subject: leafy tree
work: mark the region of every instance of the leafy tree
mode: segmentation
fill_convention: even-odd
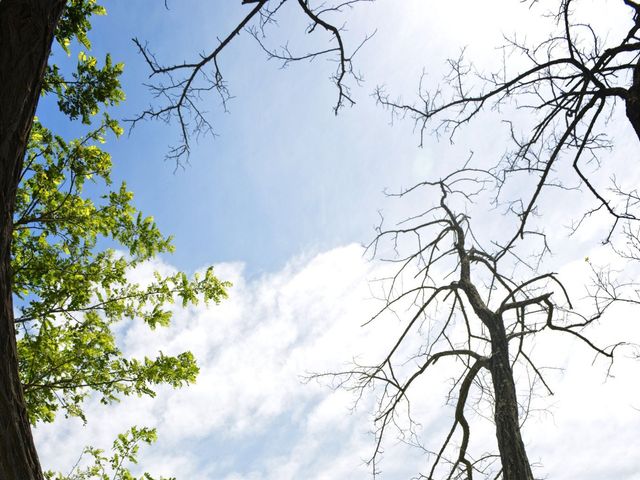
[[[218,301],[225,296],[226,283],[218,281],[211,268],[203,275],[190,279],[181,272],[166,276],[157,273],[148,286],[130,282],[127,276],[135,267],[161,253],[173,250],[169,238],[162,237],[152,218],[143,216],[132,204],[133,195],[123,184],[114,188],[110,181],[111,158],[100,146],[107,131],[122,133],[116,121],[105,115],[96,128],[92,127],[84,137],[67,142],[36,121],[32,130],[22,182],[18,190],[14,229],[13,254],[14,291],[20,300],[16,321],[19,333],[18,348],[21,378],[31,422],[52,421],[59,407],[67,414],[82,416],[81,401],[93,391],[101,392],[104,403],[117,400],[120,395],[141,394],[153,395],[152,385],[163,383],[179,386],[194,380],[198,371],[193,356],[187,351],[175,357],[160,354],[157,358],[129,359],[123,357],[114,340],[113,326],[124,319],[140,319],[151,327],[168,326],[171,316],[168,306],[178,297],[184,305],[197,302],[200,295],[207,301]],[[83,193],[83,187],[87,181],[106,190],[97,203]],[[97,248],[100,237],[112,240],[121,251]],[[105,95],[105,102],[122,96],[116,81],[113,95]],[[84,62],[95,63],[95,59],[80,53],[79,68]],[[76,104],[69,102],[70,110],[77,111]],[[122,66],[112,71],[116,79]],[[87,116],[85,123],[91,123],[92,116]]]
[[[69,141],[33,121],[41,92],[57,96],[59,109],[69,117],[91,125],[101,108],[123,100],[117,79],[121,68],[107,57],[102,65],[86,53],[78,55],[78,66],[69,79],[57,66],[48,64],[53,40],[69,53],[74,40],[88,50],[91,15],[105,13],[95,0],[2,0],[0,6],[0,78],[4,86],[0,95],[0,417],[7,422],[5,433],[0,439],[0,478],[41,479],[42,475],[28,421],[51,420],[61,407],[67,414],[82,415],[80,404],[88,388],[98,389],[107,403],[122,394],[150,393],[152,384],[165,381],[176,385],[191,380],[195,372],[191,356],[124,361],[113,343],[109,328],[120,319],[139,315],[152,326],[169,320],[162,304],[177,294],[185,302],[195,301],[199,294],[212,301],[220,299],[226,285],[217,281],[210,271],[201,278],[188,279],[182,275],[157,279],[152,286],[133,286],[123,281],[125,270],[171,248],[152,222],[134,212],[126,187],[112,190],[96,204],[81,195],[83,183],[92,177],[108,185],[108,157],[99,148],[100,140],[109,130],[119,135],[119,126],[107,116],[82,138]],[[285,2],[258,0],[244,1],[249,11],[209,54],[196,61],[165,67],[138,41],[141,52],[157,77],[185,74],[185,79],[152,88],[169,103],[143,112],[139,118],[177,119],[180,125],[181,137],[169,155],[178,160],[189,153],[189,135],[211,129],[196,103],[201,92],[216,90],[225,102],[229,95],[218,62],[219,55],[245,27],[252,26],[254,35],[272,24]],[[330,21],[331,16],[363,0],[355,0],[315,9],[305,0],[294,2],[310,24],[306,32],[323,31],[329,35],[334,46],[296,58],[287,51],[273,55],[285,62],[336,54],[338,61],[333,80],[339,90],[335,110],[352,103],[346,78],[355,77],[351,62],[357,48],[349,54],[343,42],[340,27]],[[125,254],[95,250],[99,236],[110,237],[124,248]],[[20,301],[20,341],[17,345],[13,301],[14,284]],[[26,409],[18,366],[22,369],[30,415]],[[37,357],[53,361],[51,369],[39,368]],[[90,345],[87,356],[80,356],[81,344]],[[207,65],[215,66],[212,77],[204,73]],[[37,259],[27,249],[33,249],[41,256]],[[11,267],[13,251],[15,272]]]
[[[216,303],[226,296],[227,283],[217,279],[211,268],[191,278],[181,272],[156,275],[145,284],[132,283],[128,277],[137,266],[173,249],[170,238],[162,235],[151,217],[146,217],[133,206],[133,195],[124,184],[114,185],[110,177],[112,159],[102,146],[109,135],[119,136],[123,131],[118,122],[109,116],[107,109],[125,99],[119,80],[124,65],[113,62],[108,54],[102,63],[90,54],[90,16],[106,13],[94,0],[67,1],[63,14],[47,27],[55,27],[55,40],[69,56],[78,48],[76,68],[69,72],[54,64],[47,65],[40,80],[35,80],[38,93],[55,99],[60,111],[73,121],[80,121],[87,130],[80,138],[68,139],[46,127],[36,118],[29,130],[29,121],[23,126],[30,135],[14,168],[20,168],[14,193],[6,184],[3,207],[12,219],[9,229],[12,241],[3,243],[11,248],[10,278],[3,278],[2,285],[10,285],[17,300],[15,318],[11,298],[3,298],[4,321],[12,321],[11,327],[2,331],[4,348],[3,381],[12,381],[10,363],[17,353],[20,386],[15,384],[2,391],[2,419],[14,419],[13,430],[1,437],[0,478],[42,478],[21,403],[22,390],[30,424],[53,421],[58,411],[85,419],[82,404],[87,396],[97,392],[103,403],[111,403],[126,395],[153,395],[156,384],[168,384],[177,387],[194,381],[199,371],[192,353],[186,352],[173,356],[162,353],[144,358],[126,358],[115,342],[114,326],[126,319],[145,322],[151,329],[167,326],[171,319],[171,304],[178,299],[184,306],[202,301]],[[74,478],[106,478],[105,462],[112,465],[114,478],[133,478],[128,471],[115,467],[122,460],[134,461],[139,441],[151,442],[154,432],[135,428],[115,442],[116,454],[108,460],[99,450],[88,450],[96,466],[75,474]],[[13,14],[32,16],[43,12],[44,4],[4,2],[0,6],[0,22],[7,22]],[[3,150],[3,182],[12,179],[5,168],[9,159]],[[53,2],[45,8],[58,8],[61,14],[65,2]],[[103,194],[87,194],[87,183]],[[17,25],[10,24],[10,37]],[[6,77],[6,63],[0,67]]]
[[[86,447],[70,473],[66,475],[52,472],[46,472],[44,477],[48,480],[87,480],[91,479],[108,480],[175,480],[175,478],[153,477],[148,473],[136,478],[131,472],[129,466],[137,463],[137,457],[141,444],[152,444],[156,439],[156,433],[153,429],[133,427],[126,432],[117,436],[113,443],[111,456],[107,456],[104,450],[92,447]],[[85,465],[87,457],[91,459],[92,463]]]

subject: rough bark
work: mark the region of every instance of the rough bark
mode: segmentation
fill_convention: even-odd
[[[509,357],[509,347],[506,333],[500,313],[491,311],[482,299],[470,276],[470,263],[464,247],[464,242],[460,241],[456,246],[461,254],[461,279],[460,284],[463,288],[472,307],[489,331],[492,348],[492,353],[488,367],[492,378],[495,399],[494,418],[498,448],[501,459],[503,480],[533,480],[533,475],[521,434],[518,411],[518,404],[514,379]],[[457,227],[459,238],[464,238],[462,229]]]
[[[518,405],[514,379],[508,352],[508,343],[502,320],[498,314],[492,314],[493,329],[491,329],[492,353],[489,369],[491,374],[495,397],[495,404],[494,419],[496,426],[496,436],[503,469],[503,480],[533,480],[533,475],[521,435],[518,411]]]
[[[0,7],[0,348],[0,480],[39,480],[43,478],[32,436],[19,379],[12,298],[11,267],[11,244],[15,196],[23,164],[27,140],[40,94],[43,74],[48,60],[55,28],[65,5],[65,0],[0,0]]]
[[[634,129],[639,140],[640,138],[640,62],[634,67],[633,82],[632,86],[628,89],[626,99],[626,113],[627,117]]]

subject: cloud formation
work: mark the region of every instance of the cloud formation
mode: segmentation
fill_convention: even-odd
[[[374,397],[365,395],[355,410],[353,393],[302,380],[307,373],[343,369],[356,355],[360,361],[380,359],[387,350],[400,321],[390,318],[366,328],[360,326],[381,305],[373,298],[367,280],[384,275],[384,266],[368,262],[359,246],[351,245],[292,261],[281,271],[254,279],[246,279],[242,264],[220,264],[216,274],[233,282],[230,299],[215,307],[176,308],[172,327],[151,332],[144,325],[132,324],[122,329],[122,343],[126,354],[143,355],[160,350],[169,354],[191,349],[199,360],[201,372],[196,385],[180,390],[162,389],[155,399],[133,398],[106,408],[93,399],[87,407],[88,426],[72,418],[36,428],[37,441],[45,467],[68,472],[85,444],[106,448],[116,434],[135,424],[158,428],[159,442],[142,452],[140,468],[151,473],[193,480],[330,479],[370,478],[370,468],[364,462],[373,452],[372,413]],[[633,448],[640,425],[640,395],[633,377],[638,367],[623,360],[615,369],[616,378],[604,382],[603,368],[590,368],[590,353],[568,342],[563,349],[553,348],[566,372],[555,377],[556,396],[540,403],[548,412],[531,417],[524,430],[532,460],[542,464],[535,472],[556,479],[603,479],[638,480],[640,461]],[[413,392],[412,407],[425,440],[438,443],[448,426],[451,411],[443,408],[442,384],[428,379]],[[381,468],[385,479],[406,479],[423,469],[426,462],[421,452],[398,441],[390,431]],[[488,425],[477,431],[476,442],[491,441],[491,429]],[[152,268],[171,269],[169,265],[157,263]]]

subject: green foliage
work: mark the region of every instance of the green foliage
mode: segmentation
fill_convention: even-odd
[[[97,58],[80,51],[78,55],[78,60],[75,70],[65,76],[57,64],[48,65],[43,80],[43,94],[52,93],[56,94],[59,110],[73,120],[80,118],[83,124],[90,124],[92,116],[98,113],[101,105],[115,105],[126,99],[119,80],[124,67],[122,63],[113,64],[111,57],[107,53],[103,66],[99,67]],[[63,16],[57,26],[55,38],[57,42],[67,54],[71,55],[71,45],[74,40],[87,51],[91,49],[91,43],[87,35],[91,28],[91,15],[106,15],[106,10],[94,0],[68,0]]]
[[[124,99],[119,82],[122,64],[113,65],[108,55],[103,68],[98,68],[94,58],[81,53],[75,71],[68,76],[78,81],[74,84],[65,81],[59,67],[52,65],[42,93],[57,95],[59,108],[72,120],[81,119],[88,131],[80,138],[68,140],[47,128],[36,119],[31,133],[16,202],[13,249],[13,282],[18,312],[16,316],[20,373],[31,423],[53,421],[58,412],[83,418],[82,401],[93,392],[99,394],[103,403],[111,403],[126,395],[154,395],[155,385],[166,384],[178,387],[195,380],[199,369],[190,351],[171,356],[156,351],[143,358],[126,358],[116,344],[115,327],[124,320],[144,322],[152,329],[170,324],[173,303],[178,300],[185,306],[203,301],[216,303],[225,297],[228,284],[217,279],[210,267],[204,274],[190,277],[183,273],[156,274],[140,283],[131,282],[132,271],[160,254],[172,251],[171,239],[162,235],[153,219],[140,213],[133,204],[133,195],[124,184],[113,185],[110,175],[113,160],[103,146],[108,135],[121,136],[123,128],[105,111],[98,117],[99,111]],[[105,11],[92,0],[69,1],[64,21],[60,25],[56,38],[68,52],[71,38],[75,38],[86,48],[91,47],[85,33],[90,29],[89,15]]]
[[[156,480],[156,477],[152,477],[149,473],[145,473],[138,477],[134,476],[129,469],[130,464],[137,464],[137,460],[140,444],[151,444],[156,441],[156,433],[154,429],[132,427],[128,432],[118,435],[113,444],[111,456],[107,456],[103,450],[92,447],[86,447],[77,463],[68,475],[57,474],[50,471],[45,473],[45,479],[50,480],[89,480],[93,479],[104,480]],[[159,477],[158,480],[175,480],[175,478]],[[80,465],[87,463],[86,459],[90,459],[89,465]]]
[[[65,79],[57,65],[49,65],[44,78],[44,91],[53,91],[58,96],[58,108],[73,120],[81,118],[83,124],[90,124],[92,116],[99,112],[100,104],[111,105],[116,105],[126,98],[120,87],[119,76],[125,67],[123,63],[113,64],[109,54],[105,56],[104,66],[98,68],[98,62],[96,58],[88,55],[84,52],[79,52],[76,71],[72,73],[69,80]]]
[[[97,4],[97,0],[67,0],[67,4],[64,13],[57,26],[55,36],[57,41],[67,53],[71,53],[69,47],[72,40],[76,40],[88,50],[92,47],[87,35],[91,28],[91,24],[90,19],[92,15],[106,15],[106,9],[102,6]]]

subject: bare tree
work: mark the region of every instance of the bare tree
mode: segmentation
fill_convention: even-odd
[[[601,152],[612,147],[606,127],[612,111],[623,106],[628,120],[640,139],[640,4],[630,0],[618,0],[629,8],[629,25],[622,25],[605,39],[601,38],[591,25],[574,20],[575,10],[580,8],[577,0],[559,0],[553,18],[557,29],[545,39],[533,45],[526,44],[516,38],[506,38],[504,66],[501,70],[487,74],[479,72],[462,57],[450,60],[451,72],[437,89],[423,88],[421,83],[418,101],[412,104],[397,102],[381,87],[375,93],[378,102],[391,110],[393,116],[410,117],[417,124],[422,142],[427,134],[446,135],[453,141],[456,133],[485,110],[511,106],[525,111],[534,121],[522,131],[514,124],[513,111],[506,108],[502,120],[511,126],[512,147],[492,168],[498,194],[494,202],[500,203],[499,195],[506,183],[516,177],[522,182],[523,175],[530,175],[536,187],[527,197],[505,199],[508,209],[519,217],[520,226],[506,248],[522,236],[545,188],[562,186],[553,178],[553,172],[563,163],[569,163],[582,187],[592,195],[597,203],[583,213],[582,221],[599,211],[608,212],[613,220],[607,242],[619,224],[639,219],[637,191],[625,189],[615,182],[604,188],[598,180],[599,173],[585,170],[585,165],[599,162]],[[605,14],[607,6],[603,1],[598,7]],[[530,2],[532,9],[539,1],[533,0]]]
[[[413,307],[402,331],[380,363],[328,374],[337,384],[361,392],[372,385],[380,388],[376,429],[377,442],[370,462],[376,476],[384,437],[410,399],[415,384],[440,363],[449,362],[459,367],[449,397],[454,407],[453,422],[439,449],[430,452],[431,465],[417,478],[502,478],[506,480],[534,479],[520,430],[529,410],[532,383],[552,392],[533,349],[533,338],[542,332],[564,333],[578,339],[597,354],[612,362],[619,344],[599,346],[582,331],[601,318],[614,302],[635,300],[619,292],[624,286],[595,268],[594,311],[586,315],[575,310],[558,276],[526,267],[516,274],[513,265],[525,265],[516,252],[524,239],[533,236],[543,242],[538,258],[549,250],[543,232],[530,226],[543,192],[552,187],[568,188],[552,176],[560,164],[568,162],[581,186],[595,198],[595,206],[586,208],[574,228],[599,211],[608,213],[612,219],[607,243],[615,232],[633,232],[632,222],[640,218],[638,193],[615,182],[604,189],[585,168],[585,163],[601,161],[600,155],[612,146],[605,127],[613,111],[623,105],[629,122],[640,139],[640,5],[630,0],[619,0],[630,9],[629,24],[618,38],[604,41],[592,26],[573,20],[577,0],[558,0],[554,18],[557,32],[533,46],[508,38],[505,53],[510,71],[514,65],[526,64],[515,76],[504,70],[487,74],[478,73],[463,57],[450,62],[453,71],[436,91],[421,88],[418,102],[409,105],[395,101],[381,88],[374,93],[379,103],[391,110],[394,116],[410,117],[417,123],[422,143],[429,134],[453,136],[485,109],[509,105],[530,112],[535,120],[523,133],[508,116],[513,148],[486,169],[461,168],[439,181],[420,183],[400,196],[425,188],[438,189],[440,203],[390,230],[382,230],[370,248],[376,253],[381,242],[388,239],[398,248],[399,269],[391,280],[381,315],[409,302]],[[296,54],[286,45],[274,49],[265,43],[265,29],[272,25],[287,1],[256,0],[236,27],[196,60],[170,64],[161,63],[140,40],[135,42],[151,70],[151,90],[161,101],[132,120],[133,124],[146,119],[177,120],[180,140],[168,155],[178,161],[189,154],[191,137],[214,129],[199,107],[202,93],[217,92],[224,109],[230,94],[219,63],[224,48],[241,32],[251,34],[268,57],[283,64],[327,56],[337,62],[332,78],[338,91],[334,112],[354,103],[346,80],[360,82],[351,62],[362,44],[348,51],[335,15],[363,0],[313,6],[306,0],[296,0],[300,12],[308,22],[307,32],[325,31],[331,43],[329,47]],[[478,191],[495,187],[494,206],[506,206],[506,214],[515,215],[518,224],[503,242],[484,248],[474,235],[468,215],[457,214],[450,202],[474,200]],[[470,444],[473,429],[466,413],[482,401],[491,406],[498,451],[474,452]],[[535,187],[519,198],[502,198],[505,185],[525,173]],[[514,371],[525,371],[531,380],[519,395]],[[418,348],[409,353],[412,338],[422,335]],[[407,247],[407,238],[416,242]]]
[[[538,273],[525,266],[516,253],[516,244],[509,245],[516,266],[525,267],[520,274],[505,259],[505,247],[483,248],[474,234],[469,216],[455,212],[451,204],[467,205],[494,179],[492,172],[466,167],[436,181],[425,181],[396,195],[404,197],[424,189],[431,189],[440,199],[434,207],[404,221],[392,229],[382,229],[369,247],[375,255],[387,241],[395,255],[386,259],[399,265],[394,276],[386,280],[385,306],[367,323],[378,321],[385,314],[398,312],[402,325],[399,335],[392,341],[384,358],[375,365],[357,365],[349,371],[316,375],[316,378],[329,378],[334,385],[356,391],[359,398],[369,387],[377,390],[376,445],[370,460],[374,477],[378,474],[384,438],[388,431],[401,423],[399,417],[410,411],[412,394],[420,380],[429,375],[439,361],[456,371],[448,397],[454,409],[452,423],[438,450],[430,450],[423,446],[412,428],[402,434],[426,450],[430,460],[428,470],[415,477],[422,479],[461,479],[486,478],[510,480],[534,479],[521,432],[522,423],[529,413],[533,384],[539,384],[551,395],[551,388],[536,357],[534,337],[542,332],[565,334],[578,339],[597,355],[613,362],[615,350],[623,344],[599,346],[586,336],[584,329],[601,318],[612,303],[611,299],[600,301],[590,315],[575,310],[560,279],[553,273]],[[474,427],[466,415],[471,408],[494,421],[497,451],[473,451],[470,445]],[[530,380],[519,393],[515,375],[517,371],[526,372]]]
[[[452,424],[439,449],[430,452],[431,467],[418,478],[502,478],[506,480],[534,479],[521,432],[522,422],[529,412],[530,386],[520,396],[513,372],[520,368],[551,394],[551,389],[535,356],[532,338],[545,331],[570,335],[611,362],[619,345],[599,346],[582,331],[601,318],[613,303],[627,297],[609,289],[620,285],[596,272],[595,309],[588,315],[575,310],[558,276],[529,269],[516,275],[507,259],[524,266],[516,252],[523,239],[534,235],[544,243],[539,257],[547,251],[546,238],[529,227],[542,193],[551,186],[567,188],[552,177],[555,168],[568,161],[582,187],[594,197],[596,205],[586,210],[576,227],[596,212],[605,211],[613,218],[607,242],[622,224],[625,232],[640,217],[638,193],[615,183],[606,190],[583,168],[611,146],[605,126],[613,110],[624,104],[626,117],[640,139],[640,5],[630,0],[620,0],[630,9],[629,24],[618,38],[604,41],[590,25],[574,21],[574,0],[559,0],[554,17],[558,32],[532,47],[510,38],[505,48],[509,66],[524,61],[526,66],[513,76],[506,69],[488,74],[477,73],[462,57],[451,62],[452,72],[437,90],[422,89],[415,105],[394,101],[382,88],[376,91],[377,100],[396,116],[409,116],[417,123],[422,140],[430,133],[453,136],[486,108],[509,105],[532,112],[535,123],[523,133],[507,118],[514,147],[487,169],[462,168],[436,182],[423,182],[399,195],[404,196],[418,189],[437,188],[441,202],[392,230],[381,230],[371,247],[375,252],[384,239],[404,247],[406,237],[416,242],[406,250],[398,247],[399,272],[392,278],[381,315],[408,301],[414,307],[404,328],[380,363],[370,366],[356,365],[351,371],[326,374],[342,386],[362,392],[366,387],[380,386],[375,447],[370,463],[375,476],[386,430],[394,424],[416,383],[441,360],[459,366],[449,397],[455,409]],[[214,128],[199,106],[203,93],[217,92],[224,109],[230,96],[219,62],[224,49],[237,35],[246,32],[252,35],[269,58],[288,63],[328,56],[337,62],[332,78],[338,91],[334,112],[354,103],[346,80],[360,82],[351,62],[362,44],[348,51],[334,15],[364,0],[346,1],[314,7],[306,0],[296,0],[301,15],[309,22],[307,32],[325,31],[330,47],[294,54],[288,45],[273,49],[265,43],[265,29],[274,23],[286,0],[248,0],[250,11],[218,44],[192,61],[165,64],[157,59],[143,42],[135,41],[151,70],[151,91],[161,101],[132,119],[133,125],[145,119],[176,120],[180,138],[168,155],[178,162],[189,154],[191,138]],[[478,190],[496,187],[495,205],[506,205],[506,212],[517,217],[517,226],[505,242],[484,249],[474,235],[468,215],[458,214],[449,204],[460,197],[471,202]],[[473,428],[465,413],[482,399],[491,405],[498,451],[473,452],[469,444]],[[533,179],[534,188],[528,196],[502,199],[501,194],[507,182],[524,173]],[[408,352],[410,338],[427,332],[417,351]]]
[[[564,333],[578,339],[612,364],[616,350],[627,343],[600,346],[588,337],[584,330],[602,318],[612,305],[621,302],[639,304],[636,280],[623,281],[609,267],[593,267],[593,285],[588,293],[594,304],[587,315],[574,308],[558,276],[537,271],[548,248],[544,217],[535,228],[531,225],[544,192],[552,188],[571,189],[553,176],[563,163],[569,165],[582,188],[596,201],[573,223],[573,231],[598,212],[607,213],[611,221],[605,244],[622,237],[623,249],[613,242],[614,251],[628,260],[638,260],[638,193],[634,187],[626,188],[613,176],[610,185],[603,187],[599,169],[585,169],[587,164],[600,165],[602,153],[613,147],[607,129],[612,113],[622,105],[629,122],[640,139],[640,5],[630,0],[621,0],[630,10],[630,23],[603,40],[591,25],[574,20],[577,1],[560,0],[553,18],[558,31],[533,46],[508,38],[503,69],[484,75],[462,57],[449,61],[451,72],[436,88],[425,87],[426,77],[420,80],[419,98],[413,105],[393,99],[382,87],[375,91],[376,100],[396,117],[412,119],[418,129],[421,144],[430,136],[447,135],[452,142],[457,132],[489,108],[502,113],[511,135],[512,146],[499,160],[483,159],[483,169],[462,168],[435,182],[425,181],[397,195],[401,197],[425,188],[440,190],[440,203],[388,230],[381,230],[370,248],[377,252],[382,241],[390,239],[399,269],[388,281],[384,307],[371,321],[389,312],[402,312],[403,329],[378,365],[357,365],[349,371],[326,374],[339,386],[356,390],[360,396],[366,388],[377,387],[376,446],[370,462],[376,476],[386,430],[398,425],[401,412],[410,413],[410,393],[440,360],[458,367],[448,398],[454,409],[452,424],[439,449],[427,450],[412,431],[401,433],[428,452],[430,467],[416,478],[433,479],[501,478],[507,480],[533,479],[533,473],[521,435],[522,421],[528,416],[534,383],[553,393],[533,348],[533,339],[542,332]],[[486,189],[494,191],[490,204],[517,218],[514,231],[495,234],[490,248],[482,247],[467,215],[457,214],[451,204],[462,199],[462,208]],[[471,450],[472,426],[464,412],[491,405],[498,452]],[[530,237],[542,242],[532,249],[537,260],[531,269],[517,250],[523,245],[531,251]],[[525,110],[534,121],[519,129],[513,111]],[[507,183],[523,184],[514,197],[506,197]],[[520,387],[514,377],[517,371],[525,372],[530,383]],[[524,64],[515,75],[507,73]]]
[[[178,63],[161,63],[145,43],[137,39],[133,40],[151,71],[150,78],[154,82],[147,85],[156,100],[154,104],[130,120],[131,127],[144,120],[175,121],[179,131],[178,142],[170,148],[167,157],[179,162],[189,156],[192,138],[205,134],[215,134],[211,120],[201,105],[204,95],[209,92],[216,93],[223,110],[227,112],[227,104],[231,97],[230,91],[222,72],[221,57],[227,46],[242,32],[251,35],[269,58],[281,62],[283,68],[294,62],[309,61],[325,57],[335,62],[335,69],[330,77],[336,88],[337,96],[333,109],[336,114],[344,107],[354,105],[349,80],[358,83],[363,79],[353,68],[353,59],[361,47],[371,37],[366,37],[354,48],[349,49],[343,39],[344,25],[337,22],[336,16],[360,3],[371,2],[375,0],[343,0],[335,2],[322,2],[314,6],[307,0],[244,0],[242,4],[252,4],[248,13],[208,51],[199,55],[193,60],[185,60]],[[293,54],[288,44],[277,48],[271,48],[264,44],[268,28],[276,25],[279,14],[286,5],[295,2],[301,16],[306,22],[306,34],[323,31],[329,42],[327,47]]]

